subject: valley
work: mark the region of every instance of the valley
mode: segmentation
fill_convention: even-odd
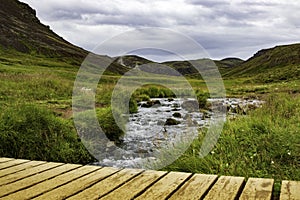
[[[85,96],[82,101],[94,99],[93,109],[82,111],[87,108],[76,109],[76,114],[87,119],[91,110],[112,146],[127,148],[139,155],[149,153],[154,144],[150,142],[158,131],[160,141],[170,137],[176,138],[177,129],[169,135],[164,135],[164,126],[153,126],[160,123],[164,125],[167,118],[174,118],[173,112],[164,112],[168,107],[160,106],[162,114],[150,111],[156,107],[152,101],[158,100],[167,105],[177,98],[171,90],[159,84],[146,84],[136,89],[130,97],[128,105],[131,118],[124,122],[133,125],[127,128],[138,137],[133,138],[118,126],[113,115],[112,96],[116,85],[126,72],[136,67],[149,64],[163,64],[179,72],[190,85],[200,106],[194,117],[197,122],[193,133],[194,137],[185,150],[175,161],[159,169],[186,172],[236,176],[274,178],[277,184],[282,180],[300,180],[300,53],[300,44],[290,44],[260,50],[249,59],[229,58],[213,61],[219,69],[226,92],[226,98],[253,101],[259,100],[264,102],[260,107],[240,113],[234,117],[227,113],[220,137],[207,156],[199,158],[199,153],[207,132],[206,121],[202,119],[201,113],[210,113],[210,95],[205,80],[196,72],[191,63],[196,61],[171,61],[159,63],[134,55],[126,55],[120,58],[96,55],[111,62],[94,91],[90,88],[83,88]],[[31,8],[14,0],[10,0],[0,10],[1,22],[5,27],[0,26],[0,142],[0,157],[7,157],[83,164],[100,163],[89,150],[95,146],[93,139],[79,137],[74,120],[73,106],[74,84],[82,62],[89,52],[66,41],[57,35],[46,26],[41,24]],[[158,77],[149,70],[128,78],[135,83],[142,83],[156,79],[180,86],[181,80],[175,76]],[[87,120],[79,126],[85,131],[97,130],[92,121]],[[184,111],[179,120],[182,124],[188,111]],[[147,150],[133,146],[146,143]],[[126,147],[128,141],[133,141],[133,145]],[[30,16],[25,19],[19,13]],[[204,62],[206,59],[200,59],[196,62]],[[110,160],[103,164],[111,165]],[[136,127],[136,121],[142,122]],[[141,136],[143,140],[135,142]],[[160,121],[162,115],[167,117]],[[174,127],[166,127],[168,131]],[[147,134],[146,124],[149,129]]]

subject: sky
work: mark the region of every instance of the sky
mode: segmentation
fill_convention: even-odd
[[[112,37],[124,34],[136,29],[151,27],[166,28],[178,32],[191,38],[200,44],[205,50],[209,58],[216,59],[220,59],[228,57],[238,57],[244,59],[248,59],[260,49],[273,47],[277,45],[296,43],[300,42],[300,1],[296,0],[192,0],[20,0],[27,3],[37,11],[37,15],[43,24],[49,25],[53,31],[70,42],[87,50],[92,51],[100,44],[106,41],[112,40]],[[172,60],[172,54],[165,53],[161,51],[148,50],[142,52],[143,56],[153,60]],[[167,35],[153,32],[156,43],[165,43]],[[133,38],[129,39],[125,39],[117,44],[125,48],[133,42]],[[196,59],[198,55],[191,52],[186,48],[187,54]],[[116,56],[116,50],[112,50],[105,53],[111,56]],[[185,44],[179,44],[178,40],[173,42],[179,47]],[[168,45],[172,45],[172,39],[168,38]],[[137,38],[134,42],[144,42]],[[135,53],[139,54],[139,50]]]

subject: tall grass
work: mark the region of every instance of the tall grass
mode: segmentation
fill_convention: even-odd
[[[5,157],[22,158],[37,160],[56,161],[74,163],[88,163],[94,160],[94,159],[88,152],[81,143],[76,133],[72,124],[70,121],[56,117],[52,112],[44,108],[31,104],[24,104],[20,105],[16,105],[4,110],[0,116],[0,155]]]
[[[266,99],[266,102],[263,107],[254,111],[247,116],[241,116],[233,120],[226,122],[222,133],[216,145],[209,155],[204,158],[198,157],[198,152],[201,146],[203,137],[205,132],[201,132],[198,139],[194,141],[189,150],[176,161],[165,169],[170,170],[205,173],[224,175],[228,175],[250,177],[271,177],[278,181],[283,179],[294,180],[300,180],[300,96],[280,95],[272,95]]]

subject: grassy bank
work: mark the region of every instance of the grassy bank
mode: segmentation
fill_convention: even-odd
[[[275,94],[269,96],[262,108],[252,111],[248,116],[241,116],[233,120],[228,120],[225,124],[223,131],[216,145],[209,155],[203,158],[199,158],[198,154],[205,132],[202,132],[197,140],[195,140],[189,150],[171,165],[165,168],[167,170],[181,171],[236,176],[274,178],[278,182],[283,179],[292,180],[300,180],[300,109],[300,95]]]
[[[13,105],[0,114],[0,139],[1,143],[0,148],[0,155],[2,156],[16,158],[24,158],[34,160],[59,161],[69,163],[88,163],[94,160],[92,156],[87,151],[80,141],[70,120],[65,120],[54,115],[54,113],[49,110],[33,104],[20,104],[13,106]]]

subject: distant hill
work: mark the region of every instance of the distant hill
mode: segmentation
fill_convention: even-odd
[[[300,44],[292,44],[288,45],[277,46],[269,49],[264,49],[259,51],[252,57],[246,61],[224,73],[224,77],[255,77],[259,81],[269,82],[295,79],[299,79],[300,75]]]
[[[116,63],[123,66],[131,68],[137,67],[135,66],[140,65],[151,63],[155,63],[154,62],[142,57],[135,55],[127,55],[125,56],[113,58],[115,59],[115,63]]]
[[[195,61],[169,61],[162,63],[172,67],[178,71],[182,74],[186,76],[197,78],[200,78],[198,70],[197,70],[193,67],[191,63]],[[221,73],[224,71],[228,72],[228,69],[230,69],[240,65],[240,64],[244,62],[242,59],[236,58],[224,58],[226,59],[218,60],[211,60],[209,61],[213,61],[215,64],[219,69]],[[196,60],[196,61],[201,63],[201,62],[205,63],[206,61],[210,59],[198,59],[200,60]]]
[[[245,61],[239,58],[224,58],[226,59],[218,60],[214,60],[217,66],[221,68],[232,68],[240,65]]]

